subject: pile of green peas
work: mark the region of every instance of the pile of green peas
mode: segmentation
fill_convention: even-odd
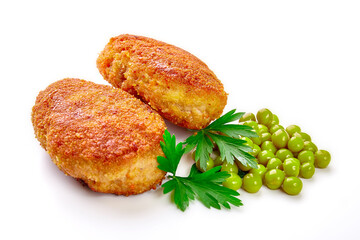
[[[264,108],[258,111],[256,116],[252,113],[247,113],[238,121],[244,125],[251,126],[256,132],[259,137],[253,138],[241,137],[246,141],[246,145],[250,146],[253,150],[252,155],[256,157],[257,169],[244,166],[238,159],[232,164],[222,161],[216,150],[216,145],[214,151],[215,155],[209,157],[207,164],[207,170],[216,166],[221,165],[221,171],[227,171],[231,176],[223,182],[223,186],[236,190],[241,188],[250,193],[257,193],[263,185],[273,190],[281,188],[285,193],[292,195],[296,195],[301,192],[303,185],[301,178],[308,179],[312,178],[315,172],[315,168],[326,168],[329,164],[331,160],[330,152],[323,150],[318,150],[317,146],[313,143],[310,136],[306,133],[301,131],[300,127],[296,125],[291,125],[285,128],[279,124],[279,118],[268,109]],[[198,160],[197,165],[199,169]]]

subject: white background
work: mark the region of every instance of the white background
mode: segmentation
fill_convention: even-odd
[[[360,239],[359,225],[360,221],[359,172],[360,167],[359,132],[360,28],[360,1],[316,1],[194,1],[73,1],[0,1],[0,59],[1,149],[0,181],[1,185],[0,210],[0,239],[253,239]],[[163,195],[161,189],[130,197],[101,194],[92,192],[58,170],[34,137],[30,118],[31,110],[38,92],[54,81],[67,77],[76,77],[107,85],[96,68],[96,58],[110,38],[125,33],[148,36],[182,47],[202,59],[222,81],[229,96],[225,111],[235,108],[239,111],[255,112],[265,106],[278,115],[282,125],[297,124],[312,137],[319,148],[329,150],[333,156],[329,169],[317,171],[312,180],[304,180],[303,192],[293,198],[280,191],[271,191],[264,187],[256,195],[239,190],[244,206],[227,210],[210,210],[195,201],[183,214],[170,201],[170,195]],[[185,134],[184,130],[170,126],[170,130],[181,139]],[[190,164],[189,158],[183,160],[180,171],[186,173]]]

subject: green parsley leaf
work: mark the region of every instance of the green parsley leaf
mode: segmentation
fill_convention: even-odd
[[[185,152],[188,152],[195,148],[195,161],[200,161],[200,168],[204,170],[206,169],[206,163],[213,150],[214,145],[213,145],[212,141],[216,143],[220,152],[221,159],[230,163],[233,163],[236,158],[245,166],[250,166],[253,168],[257,168],[257,163],[254,161],[255,157],[248,153],[253,151],[251,148],[245,145],[246,141],[240,139],[240,136],[249,137],[258,137],[254,129],[246,125],[234,124],[229,124],[229,123],[240,119],[244,114],[244,112],[236,113],[235,109],[225,114],[213,122],[205,128],[195,132],[195,134],[187,138],[184,143],[186,145]]]
[[[158,168],[173,174],[168,177],[171,179],[162,185],[164,194],[174,191],[174,202],[180,210],[185,211],[189,204],[190,200],[194,200],[197,199],[203,203],[206,207],[211,208],[221,209],[221,207],[230,208],[230,204],[237,206],[243,205],[240,199],[236,198],[239,194],[238,192],[224,187],[220,184],[231,175],[226,172],[219,172],[220,166],[214,168],[202,173],[198,171],[195,164],[193,164],[188,177],[184,177],[176,176],[176,171],[180,160],[185,151],[182,147],[182,143],[176,144],[176,140],[174,135],[172,136],[166,129],[163,137],[165,142],[161,142],[161,147],[164,151],[165,157],[159,156],[157,159],[159,164]]]

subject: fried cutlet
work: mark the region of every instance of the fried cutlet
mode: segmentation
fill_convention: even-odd
[[[161,116],[148,106],[123,90],[78,79],[63,79],[52,84],[39,93],[32,111],[32,121],[36,137],[40,142],[41,146],[48,152],[53,162],[66,174],[83,181],[94,191],[126,195],[138,194],[154,188],[161,183],[165,173],[157,168],[157,156],[164,155],[159,144],[166,126]]]
[[[190,53],[182,49],[172,45],[146,37],[130,35],[125,34],[112,38],[100,54],[97,60],[97,66],[104,79],[113,85],[126,91],[148,104],[165,118],[177,125],[191,129],[200,129],[206,127],[211,121],[220,117],[227,101],[227,95],[221,82],[205,63]]]

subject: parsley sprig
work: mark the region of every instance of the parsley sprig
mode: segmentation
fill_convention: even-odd
[[[206,163],[210,155],[213,151],[214,146],[213,141],[218,146],[221,159],[230,163],[233,163],[236,158],[245,166],[248,165],[253,168],[257,168],[256,162],[254,161],[255,157],[248,153],[252,151],[250,146],[245,145],[246,141],[239,138],[240,136],[247,137],[257,137],[256,132],[249,126],[237,124],[229,124],[232,122],[240,119],[244,114],[244,112],[240,112],[236,113],[234,109],[225,114],[221,117],[213,122],[205,128],[197,131],[191,136],[186,139],[184,143],[186,144],[185,152],[188,152],[195,148],[195,161],[200,161],[200,168],[206,171]]]
[[[189,204],[190,200],[193,200],[197,199],[203,203],[206,207],[220,209],[221,207],[230,208],[230,204],[237,206],[242,205],[242,201],[234,196],[239,196],[238,192],[224,187],[220,184],[231,175],[226,172],[219,172],[220,166],[214,168],[202,173],[199,172],[194,163],[191,169],[188,177],[181,177],[176,175],[176,171],[181,158],[185,152],[185,149],[182,143],[176,144],[175,136],[170,134],[166,129],[163,136],[164,141],[159,143],[166,157],[158,156],[157,160],[159,164],[157,168],[170,173],[169,178],[171,179],[162,185],[164,194],[174,191],[174,202],[180,210],[185,211]]]

